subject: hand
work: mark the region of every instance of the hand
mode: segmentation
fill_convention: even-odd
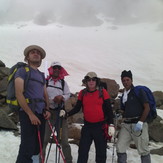
[[[29,115],[29,118],[33,126],[34,125],[41,125],[41,122],[36,115],[32,113],[32,114]]]
[[[46,118],[46,120],[50,118],[51,114],[49,110],[45,110],[44,115],[43,113],[45,120]]]
[[[143,122],[139,121],[135,124],[134,129],[134,131],[137,132],[137,131],[141,131],[143,127]]]
[[[54,96],[56,97],[52,100],[56,103],[59,104],[61,104],[63,100],[63,96],[61,95],[57,95],[59,96]]]
[[[108,134],[109,136],[114,137],[115,132],[115,128],[114,125],[109,125],[108,130]]]
[[[66,111],[64,110],[60,110],[59,116],[61,117],[65,117],[66,115]]]

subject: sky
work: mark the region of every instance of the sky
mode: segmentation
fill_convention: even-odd
[[[67,0],[30,0],[26,1],[18,0],[0,0],[0,24],[4,24],[7,23],[11,24],[15,22],[24,21],[28,21],[32,20],[35,24],[44,25],[50,24],[56,22],[58,22],[66,25],[77,26],[97,26],[102,24],[102,21],[95,16],[101,14],[106,17],[107,21],[112,22],[115,24],[120,24],[124,25],[145,22],[151,22],[162,21],[163,11],[163,0],[122,0],[124,1],[116,0]]]

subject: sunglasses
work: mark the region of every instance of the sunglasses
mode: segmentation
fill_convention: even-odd
[[[60,70],[61,68],[62,67],[57,65],[52,67],[54,68],[52,69],[56,69]]]
[[[87,82],[92,81],[97,81],[97,78],[95,77],[91,78],[86,78],[86,80]]]

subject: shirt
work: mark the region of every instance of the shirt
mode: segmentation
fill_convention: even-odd
[[[25,98],[32,99],[40,99],[45,100],[44,97],[44,92],[45,78],[43,73],[38,70],[36,70],[30,67],[30,71],[29,80],[26,87],[24,94]],[[43,110],[45,107],[45,102],[37,102],[33,103],[30,103],[28,104],[29,106],[33,111],[34,112],[36,111],[37,113],[42,114]],[[27,76],[27,73],[24,67],[20,68],[19,68],[15,74],[15,79],[19,77],[25,81]]]

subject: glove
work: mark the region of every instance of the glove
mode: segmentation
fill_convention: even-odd
[[[139,121],[135,124],[134,129],[134,131],[137,132],[137,131],[141,131],[143,127],[143,122]]]
[[[114,125],[109,125],[108,130],[108,134],[109,136],[114,137],[115,132],[115,128]]]
[[[61,117],[65,117],[66,115],[66,111],[64,110],[60,110],[59,116]]]

